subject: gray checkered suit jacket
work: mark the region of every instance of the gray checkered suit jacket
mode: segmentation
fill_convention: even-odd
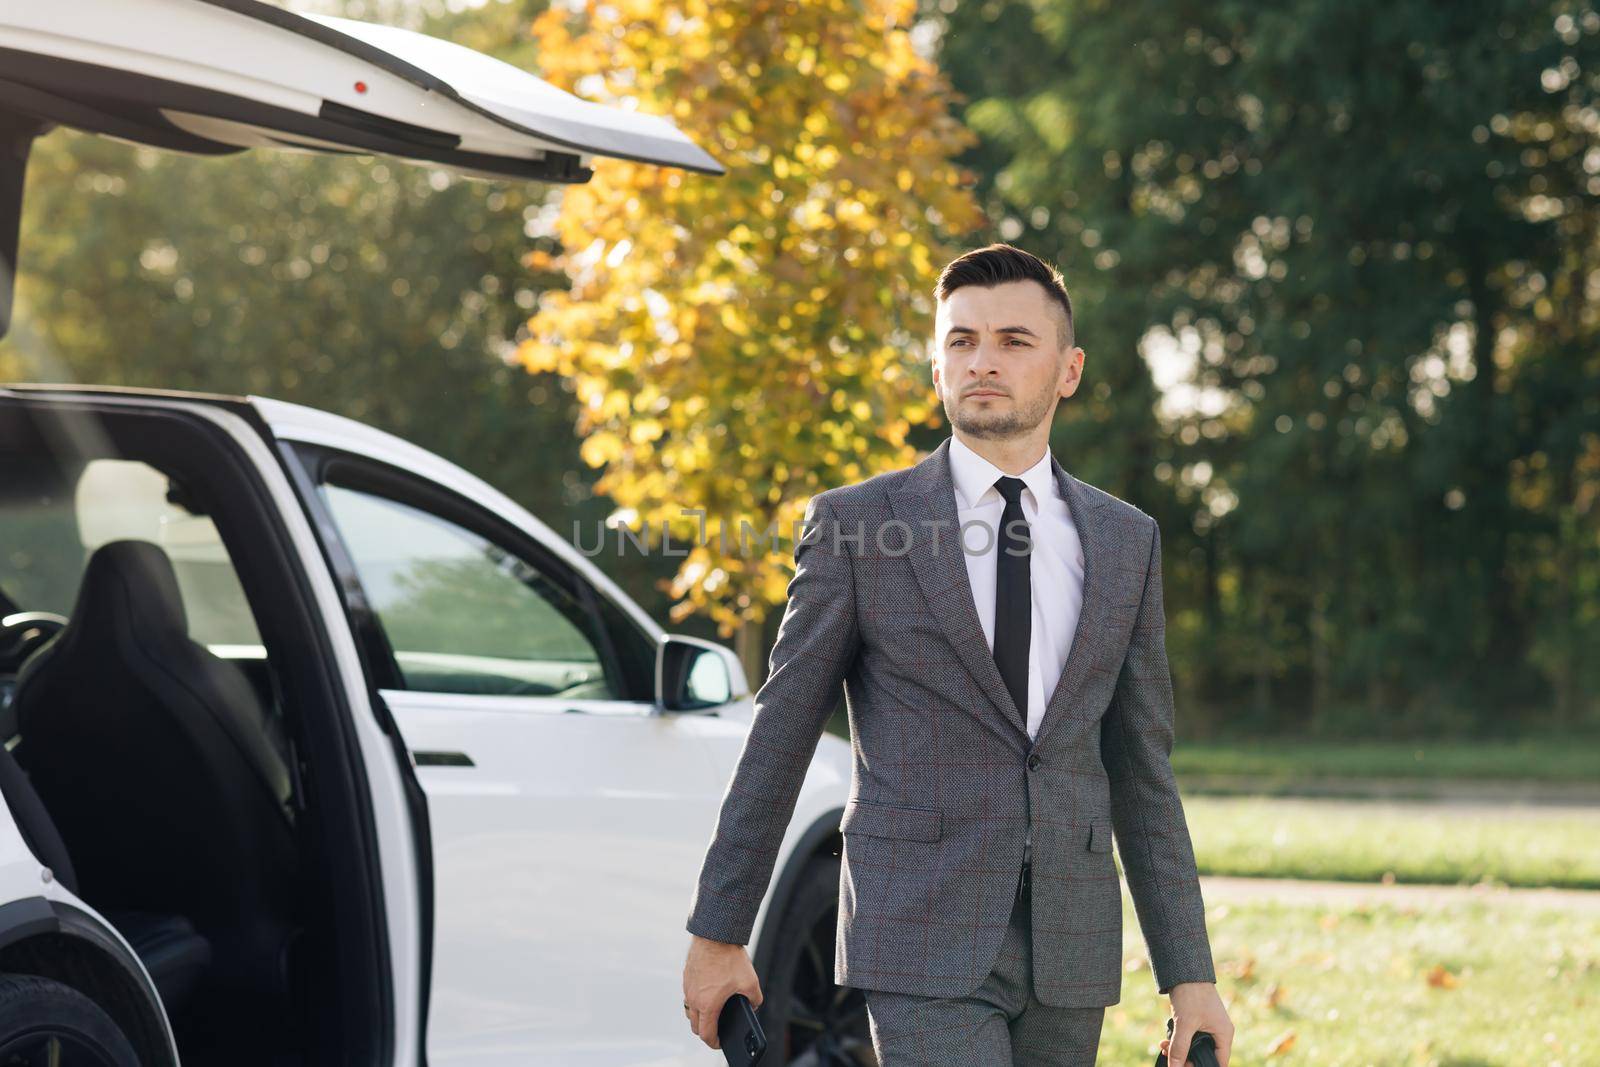
[[[854,754],[853,785],[840,827],[844,841],[834,978],[837,984],[941,997],[972,993],[991,970],[1007,926],[1031,819],[1033,978],[1039,1000],[1054,1006],[1106,1006],[1120,1001],[1123,922],[1115,839],[1160,993],[1186,981],[1215,981],[1194,855],[1170,760],[1175,710],[1165,646],[1159,529],[1150,515],[1069,475],[1051,456],[1086,556],[1084,601],[1068,660],[1033,741],[999,673],[979,621],[962,554],[947,439],[919,464],[815,495],[810,503],[768,678],[754,698],[754,716],[698,878],[686,928],[695,935],[747,944],[807,767],[843,684]]]

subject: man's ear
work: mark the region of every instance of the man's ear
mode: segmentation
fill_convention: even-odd
[[[1082,371],[1081,362],[1076,376],[1065,376],[1059,396],[1065,398],[1073,394],[1081,383]],[[1079,346],[1073,346],[1067,351],[1063,369],[1065,371],[1070,370],[1074,361],[1085,354]]]

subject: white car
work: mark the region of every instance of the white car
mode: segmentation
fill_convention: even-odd
[[[517,504],[459,467],[400,439],[340,416],[268,399],[110,388],[0,385],[0,1000],[0,1063],[99,1064],[665,1065],[722,1063],[687,1027],[680,1004],[687,913],[699,865],[747,733],[752,697],[737,658],[718,644],[664,633],[594,562]],[[489,175],[581,182],[595,154],[721,173],[715,162],[663,120],[595,107],[487,57],[402,30],[292,13],[252,0],[63,0],[0,8],[0,134],[0,272],[15,260],[15,227],[28,141],[54,123],[179,150],[228,151],[256,143],[389,154]],[[852,774],[848,744],[827,734],[815,752],[752,939],[773,1063],[872,1063],[861,993],[832,986],[840,819]]]

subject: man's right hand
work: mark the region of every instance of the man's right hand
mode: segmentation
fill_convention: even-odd
[[[717,1026],[721,1011],[728,998],[736,993],[743,993],[750,1001],[753,1008],[759,1008],[763,998],[759,982],[745,946],[713,940],[692,934],[683,977],[683,997],[691,1030],[712,1049],[720,1048]]]

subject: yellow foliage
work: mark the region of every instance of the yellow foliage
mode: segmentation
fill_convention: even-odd
[[[952,160],[976,141],[950,114],[951,90],[940,72],[911,46],[917,0],[757,0],[718,6],[702,0],[589,0],[580,12],[554,5],[532,23],[541,77],[590,100],[668,117],[728,168],[723,178],[598,159],[590,182],[564,188],[556,231],[562,254],[529,253],[529,261],[566,272],[571,289],[543,296],[518,357],[528,369],[561,372],[576,386],[584,462],[605,469],[595,488],[644,521],[678,523],[680,508],[705,508],[707,544],[690,549],[673,581],[675,619],[700,610],[716,620],[724,636],[783,602],[791,569],[794,527],[814,493],[914,462],[909,429],[938,421],[923,340],[931,336],[936,266],[959,252],[984,217],[971,193],[974,176]],[[741,522],[760,532],[774,528],[775,542],[739,544]]]

